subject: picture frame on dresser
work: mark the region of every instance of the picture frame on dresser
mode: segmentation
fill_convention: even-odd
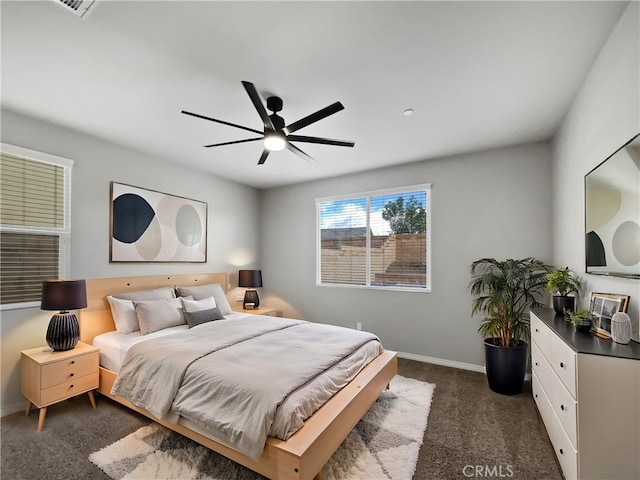
[[[605,338],[611,338],[611,323],[613,315],[618,312],[627,312],[630,296],[626,295],[592,292],[591,297],[589,311],[592,317],[592,326],[591,331],[596,335]]]

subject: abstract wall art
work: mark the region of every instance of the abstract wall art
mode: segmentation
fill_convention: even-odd
[[[115,182],[110,183],[110,262],[207,262],[207,203]]]

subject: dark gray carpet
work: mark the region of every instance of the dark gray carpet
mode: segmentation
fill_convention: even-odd
[[[489,391],[484,374],[400,359],[398,374],[436,384],[429,420],[414,479],[453,479],[480,478],[475,472],[483,472],[482,478],[501,476],[514,479],[562,479],[543,424],[537,414],[528,383],[523,394],[512,397],[504,397]],[[33,412],[28,418],[19,412],[1,419],[1,478],[15,480],[32,480],[109,479],[87,459],[90,454],[133,432],[148,423],[147,419],[101,396],[97,396],[98,408],[93,410],[86,395],[49,407],[44,430],[37,434],[37,413]]]

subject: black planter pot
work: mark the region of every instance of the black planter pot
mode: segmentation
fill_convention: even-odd
[[[556,313],[560,315],[564,315],[565,309],[572,312],[575,310],[575,297],[571,296],[562,296],[556,295],[558,296],[553,296],[553,307]]]
[[[591,328],[591,319],[589,318],[580,318],[575,321],[574,326],[576,330],[576,331],[583,332],[590,332]]]
[[[528,346],[526,342],[522,341],[515,347],[503,347],[498,344],[498,339],[490,338],[484,339],[485,347],[485,357],[487,377],[490,389],[497,393],[505,395],[516,395],[521,393],[527,366],[528,354]]]

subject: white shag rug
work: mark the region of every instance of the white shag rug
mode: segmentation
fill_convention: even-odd
[[[426,426],[435,385],[396,375],[392,381],[390,389],[384,391],[323,468],[323,480],[410,480],[414,473]],[[153,423],[90,455],[88,459],[114,480],[154,480],[158,479],[185,480],[255,480],[263,477],[188,439],[157,424]]]

